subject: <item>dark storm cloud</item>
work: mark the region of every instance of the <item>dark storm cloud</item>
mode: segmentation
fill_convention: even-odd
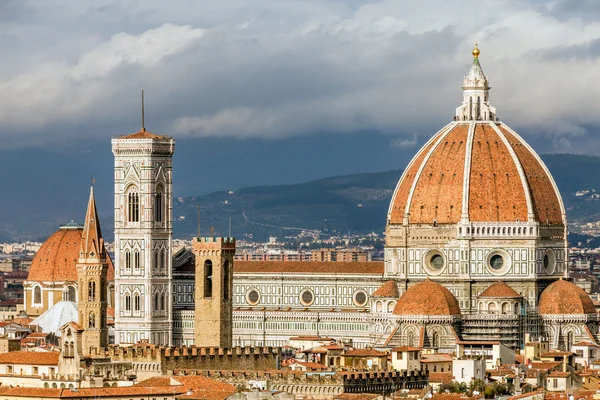
[[[47,143],[56,139],[109,137],[139,128],[139,91],[144,86],[147,94],[147,119],[152,130],[180,136],[282,137],[322,132],[378,131],[393,135],[392,146],[405,148],[415,142],[414,132],[433,131],[450,120],[461,99],[460,86],[471,62],[470,51],[475,40],[481,42],[481,62],[494,88],[490,97],[504,119],[561,145],[592,133],[586,127],[600,124],[595,108],[600,78],[599,55],[600,24],[584,15],[597,13],[593,3],[581,1],[567,11],[563,2],[517,1],[470,1],[359,1],[323,0],[319,1],[231,0],[215,2],[146,0],[128,2],[103,0],[92,3],[70,0],[50,3],[24,0],[0,3],[3,64],[0,68],[0,136],[13,146]]]

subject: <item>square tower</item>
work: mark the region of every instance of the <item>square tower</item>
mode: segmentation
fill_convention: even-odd
[[[194,239],[193,246],[196,262],[195,301],[195,345],[199,347],[209,347],[232,348],[232,316],[233,260],[235,252],[235,239],[219,237],[202,237]]]
[[[170,345],[172,341],[172,315],[171,310],[172,288],[172,158],[176,142],[172,138],[153,134],[142,128],[140,132],[112,139],[112,148],[115,158],[114,174],[115,188],[114,230],[115,234],[115,344],[135,343],[143,338],[156,345]]]

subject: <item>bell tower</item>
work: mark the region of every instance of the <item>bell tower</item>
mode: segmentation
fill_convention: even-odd
[[[101,231],[94,195],[93,185],[90,190],[90,195],[86,215],[77,266],[78,280],[78,300],[79,324],[84,328],[82,338],[82,351],[88,355],[91,347],[99,348],[107,346],[108,342],[107,313],[107,278],[108,262]]]
[[[195,304],[195,347],[209,347],[232,348],[232,317],[233,259],[235,252],[235,239],[227,237],[199,237],[194,240],[193,247],[196,259]]]
[[[172,158],[175,148],[175,139],[146,131],[142,117],[142,129],[138,132],[112,139],[112,150],[114,155],[115,203],[114,214],[115,246],[115,344],[131,344],[143,339],[158,345],[171,345],[172,338]],[[143,96],[142,92],[142,116],[143,112]]]

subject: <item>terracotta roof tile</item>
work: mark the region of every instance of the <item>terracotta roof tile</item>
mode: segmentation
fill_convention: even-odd
[[[512,133],[503,125],[497,127],[491,122],[476,123],[471,147],[467,150],[470,122],[464,121],[443,129],[428,142],[413,159],[397,185],[389,210],[391,224],[401,224],[412,191],[409,207],[409,223],[431,224],[434,220],[441,224],[458,222],[461,218],[466,155],[470,152],[468,199],[469,220],[479,222],[501,222],[524,221],[528,219],[527,194],[531,194],[533,215],[538,222],[562,225],[562,204],[552,180],[543,163],[521,138]],[[519,167],[523,170],[525,182],[521,178]]]
[[[236,261],[234,264],[234,273],[276,273],[319,274],[365,274],[382,275],[384,271],[384,266],[383,262],[326,262],[304,261]]]
[[[139,131],[138,132],[118,137],[120,139],[169,139],[168,137],[164,136],[163,136],[149,132],[144,129],[143,129]]]
[[[426,163],[415,185],[410,208],[409,222],[416,224],[423,223],[432,224],[435,219],[439,224],[454,223],[460,221],[463,190],[463,179],[466,141],[469,128],[469,124],[458,124],[451,130],[435,148]]]
[[[378,351],[373,349],[351,349],[344,354],[344,356],[355,357],[382,357],[387,356],[387,353]]]
[[[38,352],[17,351],[0,354],[0,364],[36,365],[58,365],[59,356],[59,352]]]
[[[499,127],[509,141],[515,152],[522,166],[531,192],[534,211],[536,220],[544,224],[548,221],[551,224],[562,224],[562,217],[561,204],[553,185],[552,177],[546,173],[543,162],[534,155],[521,140],[517,138],[503,126]]]
[[[397,315],[461,315],[460,308],[457,300],[449,290],[440,284],[430,280],[426,280],[411,287],[401,296],[395,307],[393,313]]]
[[[499,281],[494,283],[481,293],[478,297],[498,298],[521,298],[522,296],[508,285],[502,281]]]
[[[63,227],[50,236],[42,245],[36,254],[32,262],[27,279],[29,281],[43,282],[47,281],[54,282],[64,282],[66,281],[77,282],[77,263],[82,240],[83,228],[65,228]],[[107,280],[114,280],[114,267],[112,261],[107,254],[108,267]]]
[[[400,297],[397,285],[395,281],[391,280],[386,282],[371,295],[371,297],[377,297],[396,298]]]
[[[573,283],[561,279],[548,286],[542,293],[540,297],[538,309],[540,314],[592,314],[596,314],[596,309],[589,295],[582,289]]]
[[[454,377],[451,372],[429,372],[429,382],[432,383],[447,383],[451,382],[454,378]]]
[[[526,221],[528,216],[527,203],[523,186],[516,164],[503,141],[489,124],[477,124],[473,139],[471,162],[469,201],[469,220],[478,222],[497,221],[506,222],[519,220]]]
[[[380,394],[360,393],[342,393],[335,396],[333,400],[373,400],[378,398],[382,396]]]

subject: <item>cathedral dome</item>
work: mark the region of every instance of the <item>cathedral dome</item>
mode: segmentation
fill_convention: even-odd
[[[44,242],[36,254],[32,262],[28,275],[27,281],[48,282],[56,282],[77,281],[77,264],[83,233],[83,227],[72,222],[62,226]],[[114,269],[111,258],[108,256],[108,264],[107,279],[110,281],[114,279]]]
[[[396,305],[393,313],[397,315],[415,315],[438,316],[458,316],[461,314],[459,305],[457,300],[449,290],[440,284],[430,280],[426,280],[411,287],[401,296]]]
[[[470,70],[463,83],[463,104],[457,108],[454,120],[433,136],[414,157],[405,170],[393,194],[388,213],[388,224],[455,224],[459,222],[492,223],[536,222],[545,225],[565,225],[565,210],[557,187],[549,171],[536,153],[519,135],[506,125],[498,121],[496,109],[489,104],[489,85],[480,65],[477,50]]]
[[[573,283],[561,279],[548,286],[542,293],[539,300],[538,308],[540,314],[596,314],[596,310],[593,302],[587,293],[581,288]]]

